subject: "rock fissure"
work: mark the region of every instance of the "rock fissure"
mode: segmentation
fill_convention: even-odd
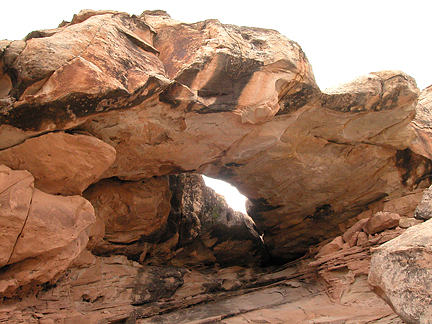
[[[22,236],[23,233],[29,218],[31,211],[33,199],[33,194],[32,194],[29,205],[28,209],[27,214],[18,235],[17,236],[12,248],[10,255],[6,263],[6,265],[9,264],[15,251],[18,242]]]

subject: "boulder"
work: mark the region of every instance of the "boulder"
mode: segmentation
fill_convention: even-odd
[[[55,132],[28,139],[21,144],[12,147],[4,150],[0,151],[0,162],[15,170],[29,170],[35,178],[35,187],[47,193],[56,194],[69,195],[80,194],[92,183],[104,173],[114,161],[116,154],[114,148],[100,140],[91,136],[75,134],[74,135],[61,132]]]
[[[27,171],[15,171],[1,164],[0,173],[0,231],[1,250],[0,255],[0,296],[12,296],[15,291],[22,286],[42,284],[59,276],[80,253],[86,246],[88,238],[84,230],[95,221],[94,210],[90,203],[82,197],[78,196],[67,197],[51,195],[34,188],[34,177]]]
[[[32,291],[39,291],[41,286],[48,283],[54,284],[62,276],[69,266],[80,254],[86,247],[88,241],[88,237],[84,231],[78,235],[76,239],[72,239],[68,244],[61,248],[46,252],[40,254],[0,269],[0,297],[12,298],[19,294],[25,294]]]
[[[47,194],[37,189],[34,189],[28,215],[25,223],[15,244],[13,252],[8,263],[14,263],[52,251],[64,248],[82,234],[88,226],[95,222],[94,210],[91,204],[81,196],[70,196],[66,197]]]
[[[170,83],[164,76],[164,67],[157,57],[158,51],[151,45],[155,32],[144,20],[132,17],[124,13],[109,11],[98,12],[82,11],[73,22],[53,30],[30,33],[23,41],[15,41],[5,48],[1,59],[3,68],[2,81],[9,85],[2,92],[2,104],[4,108],[0,122],[27,130],[51,131],[55,129],[68,129],[81,123],[90,115],[112,109],[130,107],[151,97],[161,87],[165,87]],[[7,83],[8,78],[14,81]]]
[[[378,212],[373,216],[365,223],[363,228],[366,233],[368,234],[372,234],[380,232],[386,229],[395,227],[399,225],[400,218],[401,218],[399,214],[387,212]]]
[[[374,250],[371,263],[369,277],[369,284],[372,290],[388,303],[401,318],[406,323],[428,323],[432,321],[432,305],[431,303],[432,297],[431,293],[432,271],[431,263],[432,259],[432,223],[430,220],[423,223],[407,229],[403,234]]]
[[[343,236],[338,236],[330,242],[325,245],[321,248],[319,252],[316,256],[316,258],[320,258],[322,256],[333,253],[342,249],[345,242],[342,237]]]
[[[424,221],[415,218],[411,218],[401,217],[399,221],[399,222],[398,226],[405,229],[422,223]]]
[[[415,138],[410,145],[410,149],[417,153],[426,157],[429,159],[432,159],[432,130],[430,122],[432,119],[432,85],[423,90],[420,94],[418,99],[418,103],[416,109],[416,115],[414,119],[411,123],[412,127],[416,134]]]
[[[432,218],[432,187],[430,187],[424,191],[423,196],[420,202],[416,208],[415,211],[414,216],[416,219],[423,220],[427,220],[431,218]]]
[[[28,171],[13,171],[4,165],[0,165],[0,244],[1,248],[0,257],[0,267],[4,266],[9,262],[18,238],[26,221],[32,199],[34,178]]]
[[[345,242],[350,243],[350,246],[354,246],[356,244],[358,233],[362,231],[363,230],[363,226],[369,221],[369,219],[363,218],[358,221],[344,233],[342,237]],[[355,238],[355,239],[352,238],[356,237]]]

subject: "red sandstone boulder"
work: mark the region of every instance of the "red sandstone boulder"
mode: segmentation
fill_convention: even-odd
[[[373,234],[379,232],[380,232],[386,229],[395,227],[399,225],[400,217],[400,215],[395,213],[385,212],[378,212],[373,216],[365,223],[363,228],[366,233],[369,234]]]
[[[95,221],[93,208],[89,202],[80,196],[74,196],[66,197],[47,194],[33,187],[34,179],[28,171],[14,171],[4,166],[0,166],[0,225],[0,239],[1,243],[0,262],[0,283],[0,296],[10,296],[21,286],[42,284],[61,274],[86,246],[88,238],[84,230]]]
[[[73,135],[62,132],[55,132],[28,139],[23,143],[4,150],[0,151],[0,162],[15,170],[29,170],[35,178],[35,186],[39,189],[47,193],[69,195],[80,194],[93,182],[102,175],[105,170],[114,162],[116,154],[114,148],[94,137],[77,134]]]

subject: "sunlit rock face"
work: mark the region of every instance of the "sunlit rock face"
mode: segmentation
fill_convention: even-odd
[[[432,115],[432,85],[422,91],[419,96],[418,100],[418,104],[416,108],[416,115],[412,123],[413,128],[417,136],[412,142],[410,146],[410,149],[415,152],[430,159],[432,158],[431,152],[432,152],[431,148],[432,144],[431,142],[432,134],[431,123],[430,123]]]
[[[108,153],[100,158],[106,167],[97,169],[75,192],[81,192],[98,180],[115,177],[123,181],[136,181],[186,172],[197,172],[226,180],[239,188],[250,200],[248,209],[274,260],[284,262],[302,255],[310,245],[338,232],[339,225],[374,202],[388,196],[395,197],[403,195],[413,184],[418,185],[430,168],[428,160],[407,150],[415,135],[409,124],[415,114],[418,90],[413,79],[399,70],[372,73],[323,92],[316,85],[311,67],[299,45],[272,30],[224,25],[216,20],[187,24],[176,21],[165,14],[146,12],[139,17],[112,11],[84,11],[57,29],[33,32],[21,41],[3,41],[0,45],[1,59],[0,123],[4,132],[0,137],[4,142],[1,147],[11,150],[30,137],[47,133],[63,131],[95,138],[107,145],[104,149],[108,152],[116,151],[115,160]],[[26,158],[23,152],[15,155],[15,159]]]

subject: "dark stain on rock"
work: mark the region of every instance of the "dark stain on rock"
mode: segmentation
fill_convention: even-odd
[[[313,220],[314,221],[325,221],[327,220],[329,216],[331,216],[334,212],[330,204],[324,204],[324,205],[316,207],[316,208],[315,212],[311,215],[307,216],[306,219],[309,218]]]
[[[432,183],[432,162],[426,158],[413,152],[409,148],[397,151],[395,158],[395,164],[399,171],[401,175],[403,186],[416,187],[423,181],[428,181],[429,185]],[[419,171],[423,171],[420,173]]]
[[[140,104],[160,91],[165,87],[158,78],[151,78],[146,85],[133,94],[121,89],[117,89],[110,92],[97,95],[92,95],[85,93],[72,93],[60,99],[42,103],[36,98],[29,98],[27,101],[20,104],[16,101],[15,106],[5,107],[0,111],[0,124],[7,124],[28,131],[35,131],[40,130],[45,124],[55,124],[57,129],[61,129],[69,123],[77,118],[86,117],[109,111],[116,109],[127,109]]]
[[[183,277],[187,270],[182,268],[164,267],[150,267],[146,268],[139,268],[132,290],[132,305],[136,306],[158,301],[164,298],[168,298],[174,295],[177,289],[183,285],[184,281]]]
[[[215,97],[216,99],[214,103],[209,105],[198,112],[203,113],[210,113],[236,110],[238,100],[243,90],[249,82],[254,72],[260,70],[263,64],[262,62],[243,57],[240,55],[221,53],[215,56],[212,60],[216,60],[217,65],[212,76],[204,86],[199,90],[199,94],[202,94],[206,97]]]
[[[286,115],[294,112],[298,110],[304,106],[316,100],[321,94],[321,92],[317,86],[313,84],[304,84],[300,90],[294,93],[289,94],[282,97],[279,101],[281,107],[275,116],[282,115]]]

